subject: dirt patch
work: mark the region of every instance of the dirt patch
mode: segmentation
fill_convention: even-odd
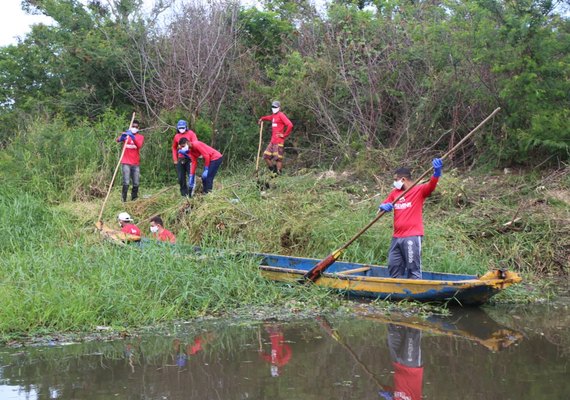
[[[565,203],[570,206],[570,191],[561,189],[558,189],[554,190],[549,190],[545,192],[548,196]]]

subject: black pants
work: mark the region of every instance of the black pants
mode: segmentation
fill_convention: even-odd
[[[190,168],[191,164],[190,160],[186,159],[179,159],[176,165],[178,180],[180,187],[180,194],[183,196],[188,196],[189,192],[188,185],[188,177],[190,173]]]

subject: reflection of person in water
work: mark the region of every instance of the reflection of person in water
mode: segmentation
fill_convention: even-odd
[[[179,339],[173,339],[174,356],[177,366],[181,368],[185,366],[188,359],[192,356],[203,350],[203,346],[210,341],[212,337],[210,334],[208,334],[201,336],[195,336],[193,343],[187,343],[184,347]]]
[[[283,333],[279,326],[269,325],[265,327],[266,331],[269,335],[271,344],[271,350],[269,354],[261,352],[263,351],[261,344],[259,350],[261,358],[270,363],[271,377],[278,377],[282,373],[280,369],[290,361],[292,355],[292,351],[289,345],[285,343]]]
[[[421,400],[422,396],[423,370],[421,351],[421,331],[413,328],[392,324],[388,324],[388,345],[394,368],[394,385],[392,390],[384,390],[379,392],[380,396],[387,400]]]

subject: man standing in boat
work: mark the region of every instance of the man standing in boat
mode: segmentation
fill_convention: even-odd
[[[421,279],[421,244],[424,233],[423,220],[423,205],[425,200],[435,189],[442,174],[443,161],[437,157],[431,162],[435,172],[427,183],[415,186],[394,204],[394,200],[413,184],[410,168],[397,168],[394,177],[394,189],[382,203],[379,207],[380,211],[389,212],[394,211],[394,232],[389,251],[388,260],[388,269],[391,278],[399,278]]]
[[[284,152],[284,143],[286,139],[290,134],[293,128],[293,124],[281,110],[280,103],[279,101],[273,101],[271,107],[272,111],[272,115],[263,116],[258,119],[258,124],[260,124],[264,121],[271,121],[272,125],[272,134],[270,142],[263,154],[263,157],[269,169],[274,173],[280,175],[282,171],[282,167]]]

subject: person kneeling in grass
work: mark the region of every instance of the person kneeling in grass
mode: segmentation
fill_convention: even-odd
[[[121,212],[118,216],[118,222],[121,228],[121,232],[124,233],[141,237],[141,232],[139,228],[132,222],[134,222],[130,215],[126,212]]]
[[[159,216],[155,216],[150,219],[150,226],[151,236],[156,239],[163,242],[168,242],[172,244],[176,244],[176,238],[174,234],[168,230],[164,228],[162,218]]]
[[[202,175],[203,193],[208,193],[212,191],[214,179],[221,164],[223,159],[223,155],[215,149],[198,140],[191,142],[184,138],[179,141],[180,148],[177,152],[183,156],[191,160],[190,176],[188,181],[189,193],[191,197],[195,184],[195,174],[197,167],[197,161],[200,156],[202,156],[204,160],[204,169]]]

